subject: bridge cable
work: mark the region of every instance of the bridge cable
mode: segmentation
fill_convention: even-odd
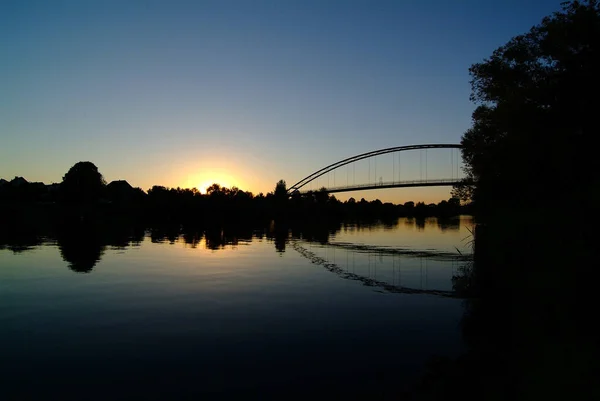
[[[402,259],[401,255],[397,255],[397,261],[396,265],[397,265],[398,286],[401,287],[402,285],[402,274],[401,270],[402,264]]]
[[[453,156],[453,152],[450,152],[450,161],[451,173],[451,177],[453,180],[454,173],[454,169]]]
[[[392,152],[393,169],[392,180],[392,182],[395,182],[395,158]]]
[[[455,175],[455,171],[454,154],[454,150],[452,153],[452,176],[454,179]],[[458,163],[458,160],[457,161]]]
[[[457,173],[456,177],[458,180],[459,176],[459,170],[460,160],[459,158],[460,154],[460,150],[458,150],[457,153],[457,167],[456,165]]]
[[[452,148],[450,153],[451,169],[451,178],[453,179],[454,174],[454,170],[453,155],[453,151]]]
[[[420,289],[423,290],[423,258],[421,255],[420,260]]]

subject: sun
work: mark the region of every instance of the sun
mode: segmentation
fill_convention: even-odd
[[[223,187],[231,188],[231,185],[226,181],[222,179],[210,179],[204,181],[196,187],[202,194],[206,194],[206,189],[216,183]]]
[[[231,188],[235,186],[236,187],[241,188],[239,180],[231,173],[225,169],[211,168],[213,169],[206,169],[199,173],[188,174],[184,182],[184,187],[191,188],[195,187],[200,193],[205,194],[207,188],[216,183],[223,187]]]

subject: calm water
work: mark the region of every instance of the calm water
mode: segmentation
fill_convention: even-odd
[[[444,225],[431,218],[422,223],[407,219],[386,225],[342,225],[341,229],[310,242],[304,233],[271,236],[260,230],[236,237],[164,234],[148,231],[131,238],[106,244],[92,234],[60,239],[49,238],[34,246],[0,248],[0,399],[184,399],[265,398],[287,399],[298,394],[331,391],[337,395],[399,390],[415,381],[427,359],[434,355],[456,356],[461,350],[459,323],[463,311],[461,300],[451,297],[452,275],[462,263],[458,250],[469,252],[468,239],[471,218],[465,217]]]

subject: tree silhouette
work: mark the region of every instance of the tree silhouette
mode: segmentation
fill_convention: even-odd
[[[472,198],[483,203],[482,207],[490,210],[499,204],[513,201],[520,202],[564,194],[572,199],[575,193],[582,194],[578,199],[589,199],[590,194],[598,195],[598,179],[595,173],[592,178],[583,172],[599,170],[599,158],[595,156],[594,139],[597,125],[595,121],[599,104],[597,94],[600,84],[597,73],[600,69],[600,8],[597,0],[563,3],[562,11],[545,18],[527,33],[515,37],[493,52],[492,56],[470,68],[472,91],[471,99],[479,104],[473,114],[473,125],[463,136],[462,141],[467,177],[478,182]],[[553,187],[555,182],[561,182],[557,192]]]
[[[289,198],[287,191],[286,183],[283,179],[277,182],[274,192],[274,208],[276,217],[280,218],[283,217]]]
[[[471,67],[472,99],[480,104],[473,114],[473,125],[462,138],[464,160],[468,177],[476,180],[473,194],[478,223],[473,234],[474,259],[465,275],[455,280],[457,287],[471,296],[462,325],[469,352],[451,366],[446,375],[455,383],[473,382],[475,387],[461,385],[454,394],[463,399],[527,399],[533,397],[551,399],[598,399],[600,395],[595,379],[598,331],[588,320],[595,312],[594,265],[588,261],[598,259],[597,226],[580,215],[591,216],[599,200],[598,159],[594,141],[597,130],[597,119],[600,60],[600,6],[596,0],[564,3],[561,10],[546,18],[526,34],[517,36],[495,51],[491,57]],[[571,203],[573,212],[551,217],[548,198],[556,205]],[[452,390],[429,382],[427,388],[440,388],[444,398],[452,398]],[[477,386],[494,381],[498,386]],[[553,350],[551,358],[544,358],[548,350]]]
[[[222,192],[222,187],[217,183],[213,183],[212,185],[207,188],[206,189],[206,193],[209,195],[214,195],[212,196],[220,195]]]
[[[102,175],[94,164],[88,161],[79,162],[69,169],[63,178],[60,189],[64,200],[75,202],[89,202],[97,200],[102,196],[106,183]]]
[[[287,202],[289,195],[288,197],[286,182],[283,180],[279,180],[281,181],[278,181],[275,188],[274,193],[275,200],[278,207],[283,207]]]
[[[280,197],[285,196],[283,195],[287,196],[287,188],[285,180],[281,180],[277,182],[274,192],[275,196]]]

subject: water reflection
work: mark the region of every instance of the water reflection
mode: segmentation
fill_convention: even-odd
[[[114,249],[126,249],[133,245],[139,245],[143,240],[145,233],[143,229],[136,227],[117,225],[112,225],[108,226],[95,224],[90,222],[81,222],[72,224],[63,225],[59,227],[55,235],[56,241],[61,255],[64,261],[68,263],[68,267],[75,272],[80,273],[90,273],[101,259],[107,247],[111,247]]]
[[[79,221],[42,226],[26,225],[4,227],[0,233],[0,249],[6,249],[16,253],[29,251],[48,243],[57,243],[62,258],[75,273],[90,273],[101,260],[107,248],[125,250],[130,247],[140,245],[147,236],[152,243],[183,244],[193,249],[200,248],[215,251],[246,245],[253,241],[265,238],[272,243],[276,252],[283,255],[291,242],[300,241],[331,247],[346,248],[347,252],[368,253],[393,253],[397,255],[434,257],[451,259],[457,257],[456,252],[451,255],[426,251],[421,255],[418,250],[401,247],[401,242],[392,250],[388,247],[356,243],[335,241],[340,235],[383,232],[406,229],[421,231],[426,230],[438,231],[459,230],[461,222],[459,218],[442,220],[434,219],[416,219],[406,218],[383,221],[327,221],[320,224],[297,224],[291,227],[279,225],[272,222],[263,227],[255,227],[248,225],[233,226],[187,227],[179,225],[164,225],[151,227],[95,221]]]
[[[90,273],[100,261],[107,248],[118,249],[124,249],[141,244],[146,232],[143,227],[124,224],[111,224],[107,222],[87,221],[64,221],[59,224],[49,225],[45,224],[13,225],[4,226],[0,233],[0,249],[7,249],[15,253],[30,251],[47,244],[56,244],[63,259],[71,270],[78,273]]]
[[[331,238],[336,236],[335,235],[339,232],[347,225],[362,224],[359,222],[350,221],[345,223],[334,221],[326,221],[319,225],[311,224],[300,224],[290,228],[292,238],[297,239],[301,239],[312,242],[316,242],[322,244],[327,244]],[[374,223],[362,223],[368,226],[372,226],[377,223],[373,222]]]
[[[456,330],[461,304],[451,291],[451,277],[460,260],[444,240],[454,245],[463,235],[443,235],[437,223],[424,225],[426,234],[418,231],[415,221],[398,220],[386,223],[355,221],[296,226],[269,224],[259,227],[163,225],[154,227],[88,222],[55,226],[54,230],[39,230],[25,235],[3,236],[0,257],[10,262],[0,268],[7,280],[0,280],[0,315],[6,316],[0,326],[10,325],[1,335],[5,347],[0,353],[9,364],[22,363],[22,371],[9,370],[6,381],[17,387],[39,366],[38,354],[53,363],[53,377],[42,376],[32,391],[44,391],[61,377],[77,377],[97,368],[102,381],[115,381],[132,371],[135,380],[148,382],[147,368],[166,380],[160,400],[180,397],[187,391],[220,391],[218,381],[227,376],[235,389],[253,385],[259,390],[281,388],[317,389],[326,377],[334,388],[356,393],[357,381],[364,399],[373,399],[371,390],[388,386],[396,391],[399,381],[410,382],[427,356],[437,350],[452,355],[460,340]],[[53,245],[31,253],[32,258],[10,255],[8,249],[21,241]],[[87,381],[81,385],[121,394],[114,387]],[[75,370],[69,362],[77,357],[85,363]],[[66,267],[76,272],[93,272],[87,276],[71,274]],[[125,386],[125,390],[139,392],[139,386]]]
[[[451,231],[458,231],[460,228],[461,223],[459,217],[452,217],[454,218],[440,219],[435,219],[436,221],[437,226],[442,232]]]
[[[414,227],[420,231],[424,231],[426,227],[429,228],[439,228],[442,232],[451,231],[458,231],[460,228],[460,217],[456,216],[451,218],[437,218],[433,217],[421,218],[417,218],[411,217],[402,219],[403,223],[406,227]]]
[[[0,228],[0,250],[6,249],[11,251],[14,253],[20,253],[26,251],[32,250],[43,243],[44,238],[34,227],[25,227],[21,226],[17,228],[10,228],[6,227]]]
[[[338,226],[294,232],[291,239],[293,249],[312,263],[320,266],[344,279],[358,281],[379,291],[399,293],[422,294],[432,294],[446,296],[454,296],[455,292],[452,287],[452,278],[458,270],[470,260],[469,250],[459,250],[463,235],[443,235],[448,232],[459,232],[462,225],[468,232],[473,223],[471,218],[462,217],[453,219],[405,219],[383,222],[350,221]],[[424,236],[423,231],[429,232]]]
[[[151,242],[156,243],[162,243],[167,242],[171,244],[175,244],[178,241],[181,234],[181,227],[177,225],[178,226],[159,226],[153,227],[149,230]]]
[[[425,294],[451,297],[455,297],[455,292],[449,289],[445,289],[428,288],[427,278],[423,284],[423,260],[427,265],[427,259],[421,257],[419,261],[421,265],[421,277],[420,284],[417,285],[409,279],[408,285],[403,285],[402,281],[401,258],[392,258],[390,266],[386,266],[382,256],[382,253],[378,253],[379,259],[371,260],[373,255],[367,252],[367,257],[368,263],[364,264],[364,260],[360,260],[356,263],[357,250],[343,249],[342,255],[338,255],[340,262],[336,263],[335,248],[332,257],[320,256],[318,250],[309,249],[299,242],[295,242],[291,245],[298,253],[314,264],[319,265],[342,278],[361,282],[364,286],[377,287],[387,292],[393,293],[416,294]],[[447,278],[451,277],[453,273],[452,265],[449,272],[448,270]],[[380,278],[377,277],[378,264],[379,266]],[[356,273],[357,270],[363,270],[363,273]],[[410,266],[404,273],[410,272]],[[385,271],[386,267],[390,271]],[[364,269],[365,264],[367,268]],[[382,273],[382,266],[384,270]],[[451,280],[444,280],[448,282]]]
[[[254,230],[253,232],[252,226],[230,226],[221,228],[219,227],[214,227],[205,231],[205,239],[206,249],[215,250],[225,249],[226,247],[230,247],[234,248],[240,245],[248,245],[252,240]]]
[[[98,236],[96,231],[92,230],[87,230],[82,228],[63,232],[58,235],[57,241],[61,256],[67,262],[70,269],[78,273],[89,273],[100,260],[105,251],[106,247]]]
[[[181,243],[188,245],[192,248],[196,248],[203,244],[203,248],[216,251],[228,248],[235,248],[241,245],[246,245],[250,243],[254,240],[262,240],[264,236],[273,243],[276,251],[280,253],[285,252],[287,242],[289,241],[290,231],[287,227],[277,226],[272,222],[268,228],[257,228],[250,226],[186,227],[179,226],[175,227],[157,227],[149,230],[151,241],[155,243],[164,243],[166,242],[170,244]],[[324,240],[326,242],[329,234],[326,230]]]
[[[290,233],[289,229],[285,226],[279,226],[272,222],[270,223],[269,229],[266,236],[269,240],[273,241],[275,246],[275,250],[280,253],[285,252],[286,248],[286,244],[289,239]]]

